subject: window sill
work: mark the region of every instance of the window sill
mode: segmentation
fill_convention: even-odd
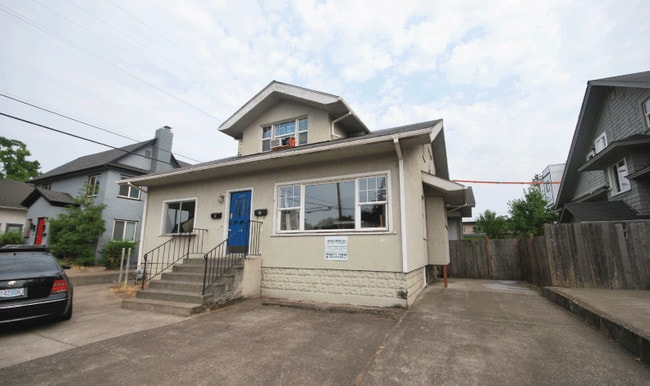
[[[271,234],[271,237],[298,237],[321,236],[354,236],[377,235],[396,235],[398,232],[387,230],[377,230],[375,231],[340,231],[332,232],[306,232],[284,233],[275,233]]]
[[[141,201],[141,199],[139,198],[134,198],[126,196],[122,196],[118,195],[117,198],[124,199],[126,199],[134,201]]]

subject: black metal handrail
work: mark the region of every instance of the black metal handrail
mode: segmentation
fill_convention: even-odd
[[[145,284],[150,281],[159,276],[170,267],[183,259],[187,258],[192,254],[203,254],[203,247],[205,236],[207,229],[193,228],[191,231],[175,235],[164,243],[144,254],[144,261],[142,275],[142,288],[144,289]]]
[[[260,256],[259,246],[260,234],[262,222],[252,220],[246,222],[240,229],[234,232],[225,240],[209,251],[204,256],[205,264],[203,286],[202,294],[222,277],[230,271],[248,256]],[[245,235],[248,230],[248,240],[246,240],[246,245],[233,247],[227,244]]]

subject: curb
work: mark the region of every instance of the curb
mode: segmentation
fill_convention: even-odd
[[[79,275],[68,275],[68,277],[74,286],[81,286],[86,285],[101,284],[116,283],[119,277],[119,272],[105,272],[107,273],[102,273]],[[129,276],[129,280],[135,280],[135,273],[131,274],[130,272]]]
[[[549,287],[542,287],[542,294],[543,296],[571,312],[580,318],[589,325],[598,329],[608,337],[621,345],[642,362],[650,365],[650,339],[631,327],[623,325],[607,315],[602,314],[585,304],[581,304],[576,300]]]

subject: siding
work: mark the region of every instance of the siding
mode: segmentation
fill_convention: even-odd
[[[644,100],[650,97],[650,90],[631,88],[617,87],[609,89],[609,93],[605,98],[595,122],[596,127],[590,143],[594,142],[596,138],[605,133],[608,145],[615,141],[620,140],[635,134],[647,134],[648,131],[644,121],[642,104]],[[641,208],[648,208],[650,204],[650,196],[647,183],[638,181],[631,181],[632,190],[614,196],[608,192],[608,199],[622,200],[638,211],[642,212]],[[574,201],[605,185],[610,186],[606,171],[587,171],[579,174],[575,192],[570,201]],[[635,155],[626,157],[629,174],[648,165],[649,157]]]

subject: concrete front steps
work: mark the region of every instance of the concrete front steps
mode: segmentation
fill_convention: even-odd
[[[171,271],[163,273],[160,279],[149,282],[148,288],[137,291],[135,298],[122,300],[122,308],[185,316],[189,316],[202,312],[220,302],[230,299],[235,278],[235,273],[226,274],[210,288],[209,293],[202,295],[204,268],[204,260],[200,258],[184,259],[181,263],[173,266]],[[242,267],[235,267],[236,270]]]

